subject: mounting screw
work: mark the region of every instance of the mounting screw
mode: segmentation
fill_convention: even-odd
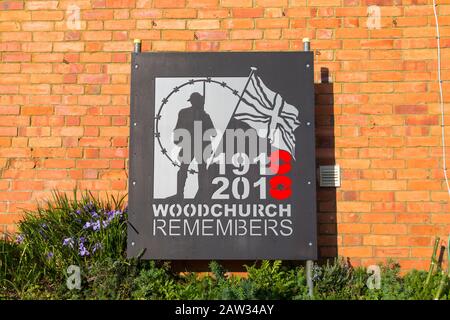
[[[309,68],[310,66],[310,64],[306,64],[306,67]]]
[[[132,184],[134,187],[136,185],[136,181],[133,181]]]
[[[133,126],[137,126],[137,123],[135,122],[134,121]]]
[[[309,242],[308,245],[311,246],[312,246],[312,242]]]
[[[311,181],[308,181],[307,184],[310,185],[311,185]]]
[[[135,246],[135,242],[131,242],[131,245],[134,246]]]
[[[312,124],[309,122],[306,123],[308,127],[309,126]]]
[[[137,64],[135,64],[134,68],[137,69],[138,69],[139,65]]]

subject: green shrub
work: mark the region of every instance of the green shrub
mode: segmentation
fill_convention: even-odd
[[[102,202],[85,192],[80,199],[75,191],[72,199],[63,194],[55,194],[53,200],[31,212],[26,212],[24,219],[18,224],[19,234],[0,241],[0,299],[243,299],[368,299],[375,300],[398,299],[434,299],[441,283],[441,299],[449,299],[450,282],[448,277],[443,277],[440,269],[431,276],[429,283],[425,286],[427,271],[412,271],[401,277],[399,265],[391,261],[381,266],[381,288],[370,290],[367,285],[369,275],[364,267],[354,268],[343,259],[336,259],[325,264],[313,266],[314,297],[309,297],[304,266],[290,266],[279,261],[262,261],[246,267],[248,277],[240,277],[231,274],[215,261],[210,262],[210,273],[200,276],[196,273],[179,274],[173,271],[169,263],[126,258],[126,236],[127,210],[122,200],[111,197]],[[81,290],[69,290],[66,285],[67,269],[72,264],[81,268]]]
[[[80,200],[75,193],[73,199],[69,199],[67,195],[55,193],[54,198],[43,206],[39,206],[36,211],[25,212],[24,218],[19,224],[19,232],[15,237],[14,241],[3,242],[3,260],[5,265],[1,276],[4,291],[13,291],[18,297],[27,298],[27,291],[52,290],[58,288],[61,283],[65,283],[67,266],[74,265],[80,266],[84,270],[93,270],[100,261],[120,261],[125,259],[126,237],[126,209],[124,209],[123,199],[109,198],[105,201],[98,200],[89,193],[83,194]]]
[[[251,284],[253,296],[248,298],[263,299],[289,299],[294,297],[297,299],[306,298],[307,289],[306,284],[306,279],[303,268],[298,267],[290,270],[282,266],[282,262],[278,260],[272,263],[268,261],[262,261],[261,266],[257,267],[254,265],[250,267],[246,267],[248,274],[248,282]]]
[[[151,261],[147,268],[142,269],[139,274],[133,282],[134,290],[131,295],[133,299],[150,299],[154,300],[171,299],[179,299],[179,294],[177,284],[174,275],[170,274],[170,267],[167,263],[160,267],[156,267],[155,262]]]
[[[328,262],[323,266],[319,266],[316,264],[313,268],[313,279],[315,287],[314,295],[316,299],[324,299],[328,300],[343,299],[355,299],[357,300],[364,299],[367,289],[367,280],[369,276],[363,268],[354,268],[352,267],[342,259],[335,259],[333,263]]]

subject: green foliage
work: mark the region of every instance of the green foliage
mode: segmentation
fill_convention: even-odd
[[[126,237],[126,209],[124,209],[123,198],[119,199],[111,197],[104,201],[97,199],[87,192],[83,194],[80,199],[75,191],[71,200],[66,194],[54,193],[53,199],[44,205],[39,206],[36,211],[25,212],[25,217],[19,224],[19,233],[12,239],[0,242],[0,259],[3,263],[0,284],[4,291],[12,292],[15,296],[25,298],[29,296],[28,292],[50,291],[58,289],[60,283],[65,283],[67,266],[76,265],[85,270],[94,270],[99,261],[120,261],[125,259]]]
[[[158,268],[152,260],[148,267],[142,270],[138,276],[133,282],[134,290],[132,293],[132,298],[137,299],[179,299],[179,294],[177,284],[173,275],[170,274],[170,266],[165,263],[162,267]]]
[[[315,292],[314,297],[317,299],[335,300],[336,299],[363,299],[367,289],[367,280],[369,275],[361,268],[354,268],[352,267],[342,259],[335,259],[332,265],[329,261],[323,266],[315,265],[313,269],[313,279],[315,287]]]
[[[76,191],[71,199],[65,195],[55,193],[53,200],[31,212],[27,212],[23,221],[19,223],[19,235],[0,241],[0,299],[233,299],[237,300],[260,299],[364,299],[376,300],[391,299],[433,299],[438,293],[438,287],[442,288],[438,298],[449,299],[450,278],[438,268],[426,286],[427,271],[412,271],[403,276],[400,275],[400,266],[392,261],[381,265],[381,289],[368,289],[367,282],[370,276],[365,268],[352,266],[343,259],[336,259],[321,265],[315,264],[312,271],[314,287],[314,297],[309,296],[304,266],[291,266],[281,261],[261,261],[246,267],[247,277],[240,277],[228,272],[219,262],[211,261],[209,265],[210,272],[206,274],[188,273],[181,274],[173,271],[169,262],[145,261],[126,258],[126,227],[127,211],[122,200],[111,197],[102,202],[87,192],[78,198]],[[72,264],[81,268],[81,289],[69,290],[66,285],[67,269]]]
[[[385,265],[380,265],[382,279],[381,282],[381,289],[368,290],[367,295],[367,299],[376,300],[392,300],[405,299],[411,294],[405,292],[403,280],[400,276],[400,265],[392,261],[388,261]]]
[[[251,284],[253,296],[250,298],[259,299],[289,299],[294,296],[297,299],[306,298],[307,289],[306,284],[306,279],[303,268],[297,268],[289,270],[285,267],[282,266],[282,262],[278,260],[271,263],[272,262],[266,260],[262,262],[260,267],[253,266],[247,267],[249,285]]]

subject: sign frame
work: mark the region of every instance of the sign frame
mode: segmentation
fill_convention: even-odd
[[[127,252],[128,257],[139,257],[143,259],[174,260],[247,260],[272,259],[295,260],[317,260],[316,175],[315,146],[313,52],[183,52],[141,53],[132,53],[131,74],[130,120],[128,233]],[[157,79],[170,77],[223,78],[236,76],[247,77],[250,67],[256,67],[263,79],[271,79],[269,86],[286,99],[300,105],[300,125],[296,132],[297,141],[296,145],[304,154],[299,161],[301,168],[295,163],[293,170],[301,171],[301,176],[295,175],[293,196],[297,197],[303,216],[296,210],[292,211],[296,237],[285,242],[275,237],[265,239],[233,238],[229,242],[209,237],[157,237],[151,235],[153,223],[150,212],[153,201],[154,176],[155,124],[155,88]]]

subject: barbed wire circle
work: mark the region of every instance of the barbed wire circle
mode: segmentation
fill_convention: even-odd
[[[228,85],[225,81],[218,81],[208,77],[203,79],[192,79],[186,82],[179,86],[176,86],[162,101],[157,114],[155,117],[155,129],[154,136],[158,142],[160,148],[160,152],[172,163],[172,165],[180,167],[181,165],[176,161],[172,159],[167,150],[163,145],[161,141],[161,133],[159,130],[159,123],[162,117],[161,113],[166,105],[168,104],[170,97],[180,91],[180,89],[186,86],[194,85],[195,83],[202,82],[219,85],[225,89],[230,90],[232,94],[238,96],[240,91],[234,89]],[[188,173],[193,174],[198,173],[198,171],[194,169],[190,169]]]

